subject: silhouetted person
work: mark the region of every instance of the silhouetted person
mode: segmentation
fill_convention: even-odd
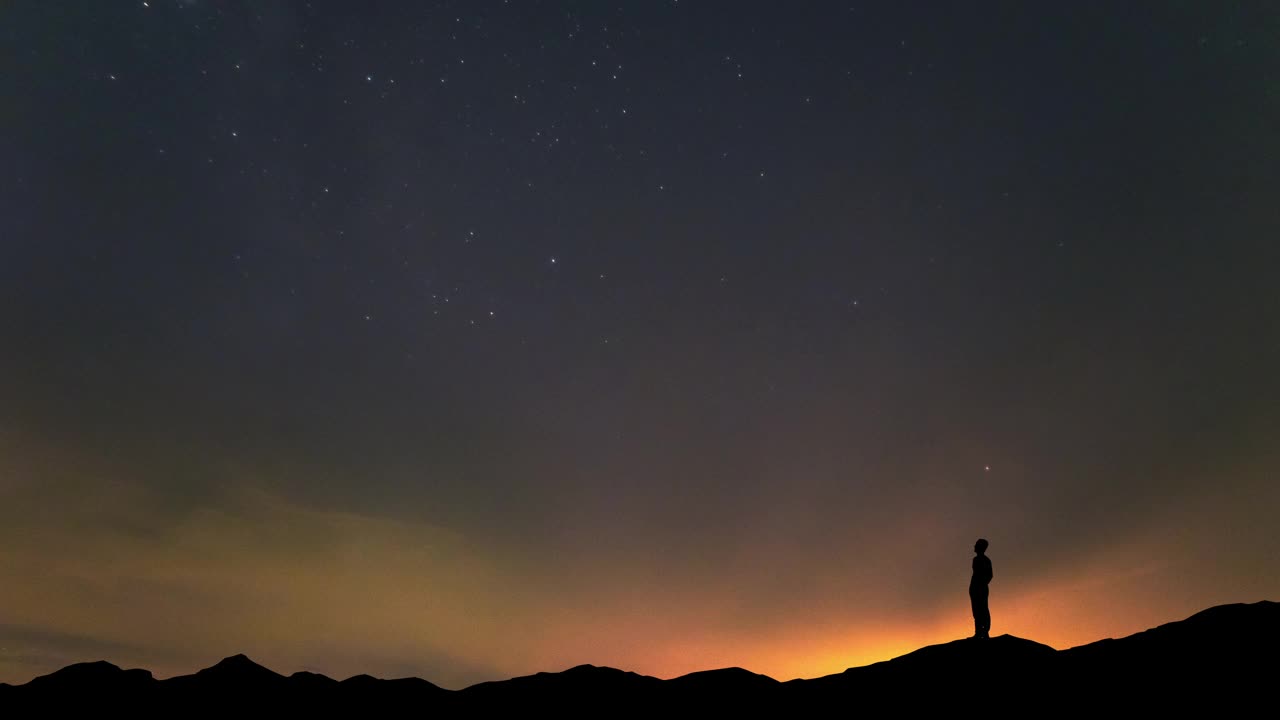
[[[989,583],[993,577],[992,562],[985,554],[989,542],[984,539],[978,539],[974,546],[975,556],[972,563],[972,575],[969,587],[969,593],[975,626],[975,633],[973,638],[988,638],[991,624],[990,613],[988,605]]]

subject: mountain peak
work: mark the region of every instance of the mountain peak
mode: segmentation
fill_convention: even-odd
[[[242,653],[238,653],[224,658],[213,666],[218,667],[222,666],[229,667],[262,667],[253,661],[246,655]]]
[[[213,666],[198,671],[194,675],[180,676],[162,682],[169,685],[186,685],[194,683],[203,684],[212,682],[220,686],[251,684],[274,683],[286,680],[284,676],[256,663],[243,653],[224,658]]]

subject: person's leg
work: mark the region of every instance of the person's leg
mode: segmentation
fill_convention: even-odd
[[[982,636],[984,631],[983,626],[982,612],[986,604],[985,598],[980,596],[980,593],[975,589],[970,589],[971,608],[974,619],[975,631],[973,637],[977,638]]]
[[[975,611],[975,623],[979,626],[978,633],[980,637],[989,637],[991,622],[988,600],[988,592],[980,592],[980,596],[977,601],[977,607]]]

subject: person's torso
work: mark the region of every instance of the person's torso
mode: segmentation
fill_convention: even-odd
[[[974,558],[972,566],[973,572],[971,580],[971,585],[979,585],[984,586],[989,583],[992,577],[992,571],[990,559],[984,555],[979,555]]]

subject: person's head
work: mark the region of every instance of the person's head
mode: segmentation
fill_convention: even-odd
[[[988,540],[980,538],[976,542],[974,547],[974,551],[979,554],[984,554],[988,546]]]

